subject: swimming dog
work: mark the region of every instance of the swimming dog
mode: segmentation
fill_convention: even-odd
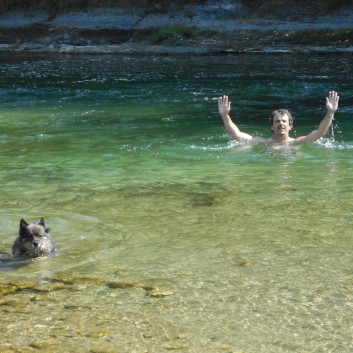
[[[19,227],[19,235],[16,239],[14,243],[12,248],[12,252],[14,257],[29,258],[34,258],[42,256],[48,256],[54,254],[58,252],[57,244],[52,240],[49,233],[50,229],[46,227],[45,223],[44,218],[40,218],[40,220],[36,223],[27,223],[25,220],[21,219]]]

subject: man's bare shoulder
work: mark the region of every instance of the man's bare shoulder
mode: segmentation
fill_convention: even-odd
[[[282,144],[299,142],[304,141],[302,142],[306,141],[304,140],[306,136],[304,136],[296,138],[289,137],[286,139],[282,141],[279,141],[273,138],[274,137],[268,138],[266,138],[258,136],[252,136],[251,139],[249,139],[241,141],[239,142],[244,142],[250,144],[268,144],[266,145],[275,144]]]
[[[272,138],[265,138],[258,136],[253,136],[250,142],[254,144],[260,143],[264,144],[268,144],[271,143]]]
[[[268,138],[258,137],[254,137],[252,141],[254,143],[271,144],[280,144],[291,143],[296,141],[296,139],[289,137],[286,139],[282,141],[279,141],[273,138],[274,137]]]
[[[315,142],[321,138],[321,136],[317,135],[317,130],[314,130],[313,132],[305,136],[301,136],[295,139],[296,142],[305,143]]]

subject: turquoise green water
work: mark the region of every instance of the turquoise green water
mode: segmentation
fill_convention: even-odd
[[[352,252],[353,161],[352,94],[352,56],[265,56],[234,56],[183,58],[143,57],[1,57],[0,166],[1,199],[0,286],[0,310],[1,352],[226,352],[240,353],[279,352],[351,352],[353,332],[351,322],[353,305]],[[250,133],[269,137],[267,117],[274,108],[287,107],[295,116],[294,137],[313,130],[325,114],[324,97],[332,88],[341,94],[341,106],[333,129],[325,139],[316,143],[291,147],[243,146],[230,142],[217,111],[217,97],[224,92],[232,98],[232,115],[242,129]],[[31,262],[15,261],[9,257],[21,217],[30,221],[45,218],[60,249],[61,255]]]

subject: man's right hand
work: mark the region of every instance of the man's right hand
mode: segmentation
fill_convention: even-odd
[[[339,97],[336,91],[330,91],[328,96],[326,99],[326,106],[327,110],[330,114],[334,114],[338,108]]]
[[[218,98],[218,105],[219,113],[221,116],[222,117],[227,117],[230,111],[231,102],[229,102],[228,98],[229,97],[224,95]]]

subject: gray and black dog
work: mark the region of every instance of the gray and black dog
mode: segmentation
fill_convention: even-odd
[[[25,220],[21,219],[19,227],[19,235],[16,239],[14,243],[12,248],[13,256],[17,258],[36,258],[36,257],[53,255],[58,253],[58,249],[57,245],[51,238],[49,231],[45,224],[44,218],[42,218],[36,223],[27,223]]]

